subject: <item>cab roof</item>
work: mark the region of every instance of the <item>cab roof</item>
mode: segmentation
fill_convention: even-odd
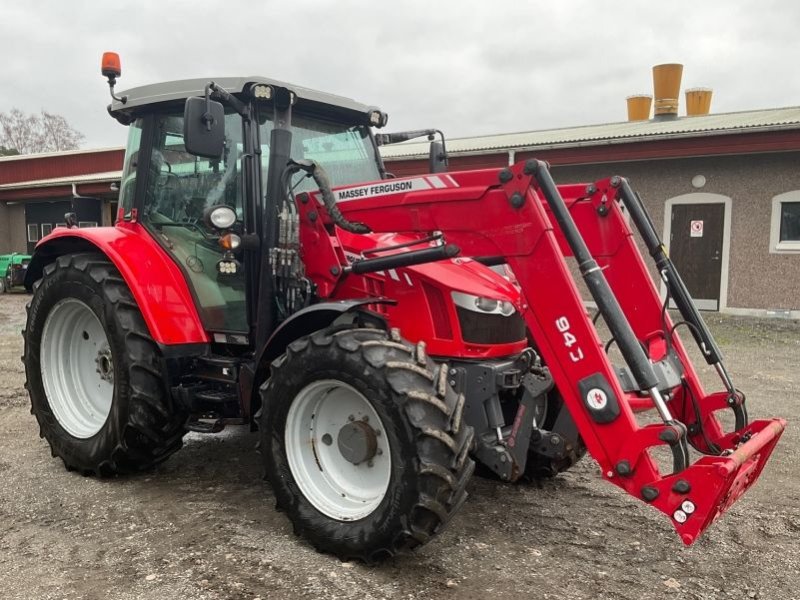
[[[113,99],[108,111],[116,118],[136,112],[136,109],[157,103],[184,100],[191,97],[204,95],[206,85],[212,81],[232,94],[239,94],[250,84],[266,84],[276,87],[282,87],[294,92],[298,106],[308,103],[317,105],[319,109],[326,106],[364,114],[377,109],[373,106],[366,105],[349,98],[316,90],[260,76],[230,77],[179,80],[139,86],[117,94],[122,97],[128,96],[126,104]]]

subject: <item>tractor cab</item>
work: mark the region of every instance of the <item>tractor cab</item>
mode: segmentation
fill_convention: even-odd
[[[233,334],[229,339],[243,341],[251,334],[251,324],[258,320],[256,302],[260,243],[265,229],[272,226],[282,190],[278,187],[287,156],[295,160],[313,160],[324,167],[335,186],[382,179],[384,172],[369,125],[385,123],[386,116],[377,110],[337,96],[321,94],[261,77],[217,79],[208,90],[209,80],[188,80],[145,86],[129,90],[109,107],[110,114],[130,127],[120,192],[118,222],[142,224],[180,267],[190,287],[206,331]],[[213,124],[219,135],[218,147],[205,157],[194,147],[187,148],[187,136],[204,132],[205,125],[191,116],[186,99],[212,102],[219,110],[219,120]],[[292,182],[295,193],[315,189],[312,179],[302,177]],[[242,244],[253,252],[242,252]],[[287,99],[283,106],[277,96]]]

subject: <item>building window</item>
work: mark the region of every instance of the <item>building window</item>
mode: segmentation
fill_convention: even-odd
[[[30,224],[27,226],[28,234],[28,242],[36,242],[40,239],[39,234],[39,228],[38,224]]]
[[[52,232],[52,224],[48,224],[44,223],[42,224],[41,225],[42,233],[42,237],[44,237],[48,235]]]
[[[80,221],[78,224],[79,228],[82,228],[97,227],[97,222],[95,221]]]
[[[796,190],[773,197],[770,237],[770,253],[800,253],[800,190]]]

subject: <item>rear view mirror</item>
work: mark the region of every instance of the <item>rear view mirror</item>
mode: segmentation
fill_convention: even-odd
[[[221,103],[200,97],[191,97],[185,102],[184,121],[184,143],[187,151],[197,156],[208,158],[219,158],[223,155],[225,137],[224,126],[224,109]]]
[[[448,165],[448,158],[442,141],[431,141],[429,152],[429,172],[432,173],[446,172]]]

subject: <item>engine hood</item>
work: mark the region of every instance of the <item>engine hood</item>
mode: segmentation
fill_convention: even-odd
[[[519,288],[511,281],[491,268],[467,257],[455,257],[455,258],[403,268],[417,277],[427,279],[441,288],[493,299],[510,301],[517,310],[521,310],[522,298]],[[369,234],[354,234],[338,229],[338,237],[350,260],[361,258],[361,252],[381,247],[389,247],[410,242],[421,237],[395,233]],[[393,252],[406,252],[409,248],[402,248]]]

